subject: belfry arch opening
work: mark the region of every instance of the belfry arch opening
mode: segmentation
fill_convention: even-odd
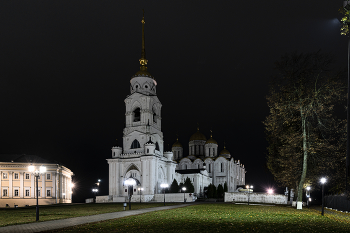
[[[137,107],[133,112],[133,122],[139,122],[140,120],[140,112],[141,112],[139,107]]]
[[[136,139],[132,142],[130,150],[131,149],[141,148],[139,141]]]

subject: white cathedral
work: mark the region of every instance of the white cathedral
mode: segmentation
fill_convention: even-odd
[[[109,197],[125,197],[129,195],[129,192],[135,193],[142,188],[142,195],[154,195],[163,191],[160,185],[164,183],[170,185],[175,178],[178,183],[183,183],[188,176],[192,182],[195,189],[194,193],[198,195],[202,195],[205,188],[211,183],[217,186],[226,182],[228,187],[228,192],[233,192],[237,189],[237,185],[241,185],[245,184],[245,169],[239,160],[234,160],[229,151],[225,148],[218,154],[218,143],[210,136],[209,140],[198,130],[191,137],[189,141],[189,153],[186,157],[183,152],[183,148],[181,144],[178,140],[172,145],[172,151],[164,151],[164,147],[163,134],[161,130],[161,109],[162,105],[156,94],[156,89],[157,83],[147,70],[147,62],[145,54],[145,47],[144,26],[145,22],[143,17],[142,22],[142,49],[140,62],[141,68],[130,80],[130,90],[131,94],[126,97],[125,102],[126,107],[125,118],[126,125],[123,134],[123,147],[116,146],[112,147],[112,158],[107,159],[109,166]],[[135,184],[131,190],[124,182],[129,179],[135,180]]]

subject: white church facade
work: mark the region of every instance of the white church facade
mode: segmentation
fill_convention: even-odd
[[[205,136],[198,131],[190,138],[189,146],[190,150],[188,156],[184,156],[182,145],[178,141],[174,143],[171,151],[165,151],[164,147],[163,134],[161,130],[161,124],[162,120],[161,113],[162,104],[158,98],[156,92],[157,82],[147,70],[147,62],[145,54],[144,26],[145,22],[143,17],[142,22],[142,49],[140,63],[140,70],[130,79],[130,95],[125,98],[125,121],[126,125],[123,132],[123,146],[112,146],[112,157],[107,160],[109,167],[109,201],[121,200],[130,194],[134,193],[140,194],[138,190],[142,189],[142,195],[153,195],[164,192],[160,185],[164,183],[170,185],[175,178],[181,184],[188,176],[194,185],[196,194],[203,194],[204,188],[211,183],[215,185],[227,183],[228,187],[228,191],[234,191],[237,185],[245,184],[245,168],[239,161],[235,161],[231,156],[229,152],[225,149],[218,154],[218,144],[211,136],[208,141]],[[131,190],[125,181],[132,179],[135,182]]]

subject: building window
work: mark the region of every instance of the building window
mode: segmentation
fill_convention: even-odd
[[[138,140],[135,139],[132,143],[131,145],[131,149],[140,148],[141,148],[140,143],[139,144]]]
[[[51,180],[51,174],[49,173],[46,174],[46,179],[49,180]]]
[[[19,191],[20,190],[16,189],[14,191],[14,196],[17,197],[19,196]]]
[[[7,197],[8,195],[8,190],[7,189],[3,189],[3,196]]]
[[[156,150],[160,151],[158,142],[156,142],[155,145],[156,146],[155,149]]]
[[[45,196],[50,197],[51,197],[51,190],[47,190],[47,195]]]
[[[14,173],[14,179],[19,179],[19,174],[18,173]]]
[[[209,156],[211,156],[211,148],[209,148]]]
[[[38,193],[38,197],[42,196],[41,195],[41,190],[39,188]]]
[[[149,149],[147,149],[147,153],[149,153]]]
[[[25,175],[25,179],[30,179],[30,176],[27,172]]]
[[[211,173],[211,164],[209,164],[208,167],[209,173]]]
[[[134,117],[133,121],[135,122],[139,122],[140,120],[140,108],[137,108],[133,111]]]
[[[8,177],[7,173],[3,173],[3,179],[8,179]]]
[[[213,155],[215,158],[215,148],[213,148]]]
[[[223,163],[221,163],[221,172],[224,172]]]
[[[25,192],[25,196],[28,197],[30,196],[30,192],[29,189],[26,189]]]

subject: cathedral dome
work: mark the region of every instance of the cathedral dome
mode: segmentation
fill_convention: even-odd
[[[174,147],[181,147],[182,149],[182,145],[178,140],[177,138],[177,141],[171,146]]]
[[[207,140],[204,134],[202,134],[199,130],[199,128],[198,128],[196,133],[195,133],[190,137],[190,141],[199,140],[207,141]]]
[[[230,155],[230,153],[224,146],[224,148],[220,153],[220,155]]]
[[[209,144],[210,143],[214,144],[218,144],[217,141],[212,138],[212,135],[206,142],[205,144]]]

